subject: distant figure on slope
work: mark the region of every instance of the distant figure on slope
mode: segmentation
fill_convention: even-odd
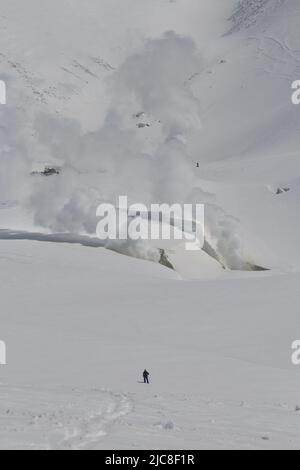
[[[150,384],[149,383],[149,375],[150,375],[148,371],[145,369],[143,373],[143,375],[144,383]]]

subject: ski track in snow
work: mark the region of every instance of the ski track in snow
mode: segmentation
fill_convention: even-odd
[[[134,411],[118,424],[117,432],[112,433],[107,437],[106,448],[113,448],[116,444],[120,447],[125,444],[126,449],[149,448],[144,442],[151,442],[151,448],[160,449],[234,449],[239,448],[252,450],[257,449],[287,448],[294,449],[299,447],[298,429],[299,423],[299,413],[287,403],[276,402],[260,403],[244,401],[220,400],[210,397],[194,394],[185,394],[176,393],[165,395],[150,395],[142,398],[136,395],[131,396],[134,407]]]
[[[0,440],[2,449],[49,450],[78,450],[106,448],[125,447],[129,449],[146,448],[145,442],[151,442],[151,447],[157,449],[226,448],[267,449],[279,447],[286,448],[298,448],[299,442],[297,430],[299,426],[299,414],[288,403],[258,403],[225,401],[210,397],[194,394],[176,393],[164,395],[153,394],[151,388],[146,387],[141,394],[124,395],[96,389],[86,390],[73,389],[49,390],[30,387],[11,387],[0,385],[0,417],[1,421]]]
[[[20,449],[49,450],[56,449],[61,450],[84,449],[90,449],[97,445],[106,435],[109,427],[117,420],[131,411],[131,403],[126,396],[100,390],[80,391],[78,389],[57,391],[26,388],[0,386],[0,394],[1,398],[0,411],[1,426],[0,435],[1,449],[9,448]]]

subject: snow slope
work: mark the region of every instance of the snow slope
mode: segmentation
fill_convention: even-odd
[[[69,449],[106,448],[264,448],[299,448],[299,371],[291,362],[291,346],[299,332],[299,221],[300,169],[298,147],[300,108],[291,104],[291,83],[299,78],[300,9],[297,0],[173,0],[100,0],[44,1],[0,0],[0,78],[7,82],[9,104],[0,107],[0,339],[7,343],[8,364],[0,368],[0,448]],[[154,247],[148,244],[107,246],[120,253],[105,249],[95,237],[97,204],[112,201],[124,193],[134,202],[197,202],[206,203],[206,239],[212,249],[195,253],[169,247],[166,254],[176,270],[159,265]],[[61,175],[47,178],[29,175],[32,170],[54,163],[62,168]],[[146,367],[152,375],[149,388],[140,383],[140,373]],[[249,272],[250,264],[270,268],[264,272]],[[277,195],[279,187],[290,189]],[[219,261],[208,255],[214,250]]]
[[[291,345],[299,326],[299,274],[280,275],[258,274],[232,275],[222,280],[182,282],[174,272],[155,264],[124,257],[102,249],[50,243],[11,240],[1,242],[1,335],[6,339],[8,350],[8,365],[1,369],[1,447],[42,448],[299,448],[299,414],[295,410],[299,400],[299,370],[290,363]],[[140,382],[140,373],[145,366],[151,370],[151,385],[146,387]]]

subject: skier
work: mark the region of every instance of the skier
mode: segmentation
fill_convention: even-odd
[[[150,384],[149,383],[149,375],[150,375],[148,371],[145,369],[143,373],[143,375],[144,383]]]

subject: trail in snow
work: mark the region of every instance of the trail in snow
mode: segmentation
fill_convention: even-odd
[[[45,390],[34,388],[0,386],[0,394],[1,398],[0,411],[1,426],[0,435],[0,449],[39,449],[43,450],[60,449],[90,449],[106,436],[109,426],[114,422],[131,411],[131,403],[125,395],[118,395],[110,392],[99,390],[82,391],[77,389],[69,390]]]
[[[155,394],[147,392],[131,395],[135,410],[118,423],[117,431],[113,427],[104,444],[109,448],[120,447],[124,446],[129,449],[148,447],[144,443],[149,441],[154,449],[232,449],[239,448],[252,450],[259,449],[287,448],[292,449],[299,448],[299,442],[298,431],[300,415],[290,404],[279,402],[257,403],[249,401],[219,400],[210,396],[205,396],[196,393],[190,394],[171,393],[167,395]]]
[[[223,401],[199,394],[174,393],[159,395],[150,387],[129,395],[118,394],[102,390],[86,390],[72,389],[50,390],[27,387],[10,387],[1,385],[0,390],[1,401],[0,408],[1,429],[0,434],[0,449],[65,450],[111,448],[146,448],[145,442],[151,443],[147,448],[166,449],[215,448],[219,449],[240,448],[248,449],[295,448],[299,447],[298,429],[299,425],[299,413],[287,403],[253,403],[246,401]]]

